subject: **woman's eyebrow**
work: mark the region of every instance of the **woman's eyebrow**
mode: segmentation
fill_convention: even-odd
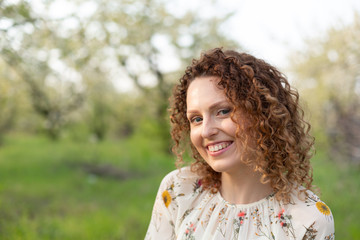
[[[225,100],[221,100],[221,101],[216,102],[212,104],[209,106],[209,110],[212,110],[217,108],[226,104],[229,104],[229,102]],[[188,111],[187,109],[186,114],[197,113],[198,113],[198,110],[192,109],[189,110]]]
[[[228,105],[229,103],[229,102],[225,100],[220,100],[222,101],[219,101],[211,105],[210,105],[209,109],[211,110],[215,109],[219,107],[224,107],[224,105]]]

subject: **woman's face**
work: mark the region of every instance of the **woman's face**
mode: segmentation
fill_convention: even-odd
[[[236,136],[237,124],[231,118],[231,114],[233,110],[233,106],[227,99],[223,90],[219,88],[217,84],[219,80],[214,77],[201,77],[193,80],[190,84],[187,91],[187,117],[190,123],[190,133],[191,141],[204,160],[211,166],[214,171],[219,172],[236,172],[245,165],[241,161],[241,157],[245,152],[239,140]],[[238,115],[236,119],[240,124],[244,124],[244,118]]]

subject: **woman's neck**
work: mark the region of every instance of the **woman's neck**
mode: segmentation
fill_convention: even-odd
[[[273,191],[269,183],[262,184],[261,179],[261,175],[259,172],[255,172],[253,169],[248,166],[244,165],[245,166],[236,172],[228,173],[224,171],[221,175],[221,187],[220,192],[223,198],[227,201],[234,204],[246,204],[255,202],[260,200],[270,195]]]

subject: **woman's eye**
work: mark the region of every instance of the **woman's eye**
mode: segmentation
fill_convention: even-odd
[[[226,114],[230,113],[231,110],[229,109],[223,109],[219,111],[218,114],[221,115],[228,115]]]
[[[202,118],[200,117],[195,117],[191,119],[191,122],[194,123],[198,123],[202,121]]]

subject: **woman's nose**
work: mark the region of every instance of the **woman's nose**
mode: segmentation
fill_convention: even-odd
[[[203,120],[202,131],[202,137],[205,138],[209,138],[217,134],[218,133],[218,129],[214,120],[210,119],[205,119]]]

